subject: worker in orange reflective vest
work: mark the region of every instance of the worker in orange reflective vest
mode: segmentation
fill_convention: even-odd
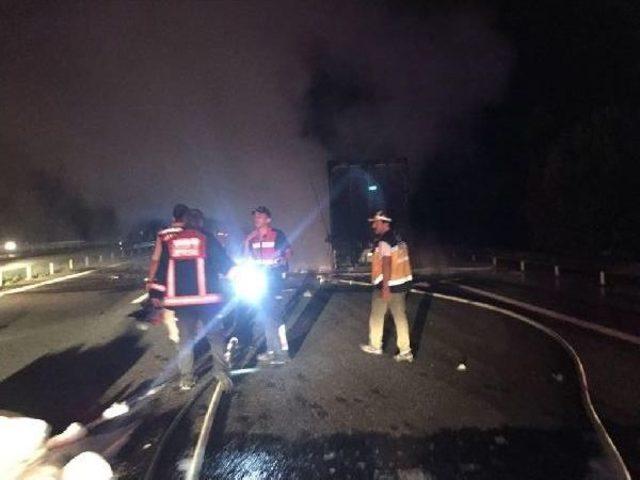
[[[413,355],[410,344],[408,319],[406,313],[406,296],[412,280],[412,271],[407,246],[391,228],[392,219],[385,211],[378,211],[369,221],[376,238],[372,261],[371,281],[374,286],[369,323],[369,343],[360,346],[365,353],[377,355],[382,355],[382,345],[384,322],[387,311],[391,311],[397,331],[397,344],[399,353],[393,357],[397,362],[413,362]]]

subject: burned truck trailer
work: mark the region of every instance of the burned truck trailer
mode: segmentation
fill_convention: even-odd
[[[371,246],[372,236],[367,219],[374,212],[381,209],[387,210],[394,219],[394,226],[402,232],[408,227],[409,205],[409,168],[406,158],[387,161],[372,161],[352,162],[328,161],[328,177],[331,200],[330,207],[330,221],[331,229],[330,240],[334,254],[334,260],[337,268],[351,267],[364,262],[363,253]]]

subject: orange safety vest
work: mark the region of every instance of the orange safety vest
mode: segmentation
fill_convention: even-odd
[[[412,272],[407,244],[399,239],[391,230],[380,238],[378,242],[382,241],[388,243],[391,247],[391,267],[390,278],[388,282],[388,286],[397,286],[405,284],[413,279]],[[383,279],[382,266],[382,254],[377,244],[373,253],[372,262],[371,281],[373,285],[377,285],[381,283]]]

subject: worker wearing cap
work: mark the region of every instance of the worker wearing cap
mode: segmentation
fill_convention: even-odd
[[[151,286],[155,279],[161,255],[163,242],[170,236],[183,230],[185,223],[185,217],[190,208],[183,204],[176,204],[173,209],[173,216],[171,226],[158,232],[156,238],[152,255],[148,274],[146,282],[146,290],[148,291],[152,290]]]
[[[282,231],[271,226],[272,216],[270,210],[264,206],[259,206],[252,211],[253,221],[255,229],[246,238],[244,244],[244,252],[246,256],[265,268],[268,274],[268,291],[258,313],[265,332],[267,351],[258,356],[258,361],[262,364],[274,366],[284,364],[289,359],[286,334],[280,318],[283,300],[281,294],[284,279],[288,270],[288,266],[291,255],[291,247],[285,235]]]
[[[369,343],[361,346],[362,351],[370,354],[381,355],[385,314],[390,310],[396,327],[398,354],[393,357],[397,362],[413,362],[413,356],[410,345],[408,320],[406,313],[406,295],[412,280],[412,275],[407,246],[396,234],[391,227],[392,218],[383,211],[378,211],[369,221],[376,237],[372,261],[372,282],[374,286],[369,323]]]

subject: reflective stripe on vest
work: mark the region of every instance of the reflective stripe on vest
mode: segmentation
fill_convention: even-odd
[[[276,241],[277,233],[275,229],[270,229],[265,235],[261,236],[259,232],[254,233],[248,240],[250,247],[250,253],[252,257],[257,263],[268,266],[276,264],[280,253],[276,249]]]
[[[206,259],[206,238],[200,231],[186,230],[173,235],[167,242],[169,257],[167,269],[166,288],[166,294],[163,301],[163,305],[169,307],[175,306],[202,305],[222,302],[223,298],[221,294],[207,292],[207,284],[205,263]],[[176,278],[176,262],[193,262],[195,267],[196,283],[197,291],[184,295],[176,295],[176,282],[180,280]]]
[[[404,284],[413,279],[408,250],[408,246],[403,242],[391,248],[391,267],[390,278],[388,282],[388,286],[396,286]],[[382,266],[382,256],[379,247],[376,247],[373,255],[372,262],[371,283],[376,285],[383,281]]]
[[[163,305],[167,307],[176,306],[203,305],[208,304],[219,303],[223,301],[223,296],[219,294],[207,294],[205,295],[193,295],[189,296],[169,297],[165,297],[163,301]]]

